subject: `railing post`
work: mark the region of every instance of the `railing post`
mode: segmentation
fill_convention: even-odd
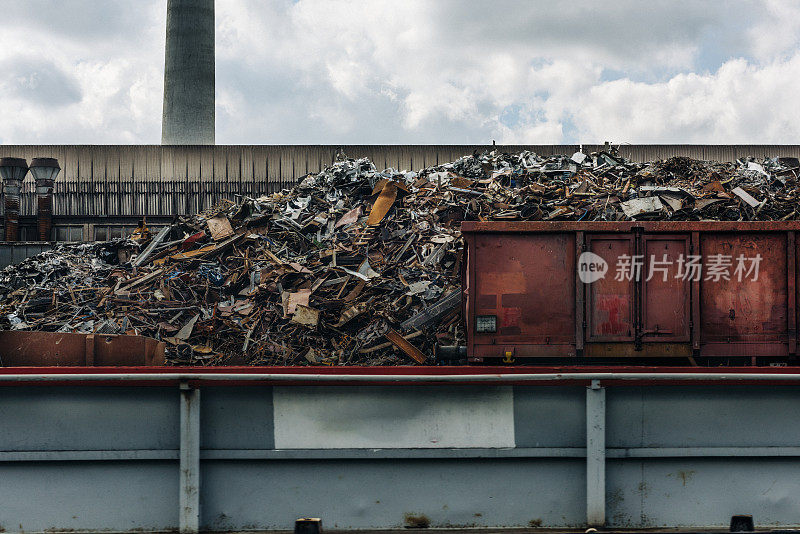
[[[592,380],[591,386],[587,387],[586,394],[586,438],[587,462],[586,466],[587,484],[587,525],[592,526],[605,526],[605,503],[606,499],[605,490],[605,465],[606,453],[605,436],[606,402],[605,388],[601,387],[599,380]]]
[[[199,529],[199,519],[200,461],[200,390],[184,382],[180,387],[180,467],[179,490],[179,529],[181,533],[196,533]]]

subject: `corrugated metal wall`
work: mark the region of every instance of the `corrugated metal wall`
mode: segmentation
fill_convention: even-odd
[[[339,148],[351,157],[368,157],[380,168],[392,167],[398,169],[417,170],[431,165],[452,161],[463,155],[492,148],[485,145],[290,145],[211,146],[183,147],[150,145],[2,145],[0,149],[0,157],[10,156],[31,159],[35,157],[57,157],[63,169],[55,185],[54,214],[84,216],[164,215],[194,213],[223,198],[233,199],[236,194],[255,196],[289,187],[300,177],[333,162]],[[636,162],[681,155],[701,159],[728,161],[744,156],[800,156],[800,145],[622,145],[619,152]],[[544,155],[575,152],[579,145],[497,145],[497,150],[515,152],[525,149]],[[35,214],[35,192],[32,178],[29,174],[24,183],[21,214]],[[585,152],[601,149],[603,145],[583,145]]]

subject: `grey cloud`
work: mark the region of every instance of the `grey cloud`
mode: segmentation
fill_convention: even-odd
[[[661,68],[654,56],[669,46],[689,47],[706,43],[709,32],[717,37],[722,33],[737,52],[744,51],[748,41],[744,33],[738,33],[744,20],[753,20],[765,14],[764,6],[740,0],[726,2],[699,2],[688,0],[646,2],[646,7],[638,0],[599,2],[589,0],[566,2],[520,2],[512,0],[500,0],[493,2],[448,0],[434,3],[436,9],[433,15],[438,20],[437,31],[442,33],[442,41],[456,47],[467,47],[474,51],[496,52],[506,50],[547,57],[565,54],[590,57],[603,53],[613,68]],[[724,13],[736,13],[736,17],[720,16]]]
[[[92,40],[126,38],[153,26],[163,23],[158,17],[165,19],[166,7],[166,0],[137,0],[133,1],[79,0],[0,0],[0,9],[6,21],[15,21],[30,30],[76,38],[92,46]]]
[[[510,130],[525,132],[544,124],[554,126],[546,131],[562,133],[551,141],[577,141],[582,132],[597,136],[597,130],[586,128],[583,110],[570,108],[569,99],[576,105],[579,88],[566,90],[557,83],[548,94],[537,94],[533,87],[528,93],[518,78],[512,102],[493,99],[480,72],[481,58],[512,57],[517,74],[530,67],[551,65],[556,59],[574,64],[599,64],[606,74],[592,82],[591,74],[581,82],[593,85],[615,77],[652,84],[668,80],[677,73],[718,69],[723,53],[747,57],[748,38],[745,30],[765,15],[764,6],[738,1],[734,4],[717,2],[655,1],[643,8],[641,2],[629,0],[600,4],[594,1],[552,2],[525,2],[502,0],[495,2],[452,0],[419,3],[409,19],[391,19],[394,12],[379,3],[373,11],[389,18],[355,16],[352,25],[376,24],[390,32],[413,31],[419,48],[416,77],[406,72],[410,64],[402,55],[409,53],[408,42],[398,36],[397,49],[386,56],[385,41],[379,57],[360,48],[375,34],[355,32],[343,25],[344,36],[316,24],[329,24],[324,17],[302,19],[307,26],[294,26],[290,7],[257,9],[258,4],[249,4],[247,11],[251,19],[263,19],[260,26],[265,33],[264,49],[257,52],[260,64],[253,67],[233,55],[221,70],[218,65],[218,88],[237,93],[240,108],[233,111],[238,117],[218,113],[218,138],[231,142],[301,143],[308,142],[394,143],[485,142]],[[426,99],[425,87],[444,83],[470,89],[469,114],[451,116],[446,105],[436,106],[434,89],[426,94],[432,104],[422,120],[409,127],[404,99],[410,91],[420,89]],[[355,100],[345,99],[324,69],[335,67],[340,59],[359,63],[369,78]],[[310,49],[293,50],[289,43],[301,39],[304,32],[329,34],[329,39],[319,41],[318,55],[303,57]],[[682,63],[666,65],[671,47],[677,51]],[[305,16],[316,8],[314,1],[300,0]],[[388,81],[397,98],[382,94],[381,87]],[[223,45],[236,51],[235,33],[226,35],[234,38]],[[737,17],[719,17],[722,10],[737,12]],[[240,117],[258,117],[264,120],[244,121]],[[575,78],[575,73],[568,70],[563,76]],[[708,132],[708,124],[697,127]],[[337,114],[344,118],[335,125]]]
[[[480,121],[454,120],[436,114],[416,128],[404,128],[403,91],[394,99],[380,93],[380,88],[374,87],[354,103],[334,91],[323,81],[312,81],[306,86],[300,84],[297,76],[278,70],[249,70],[247,74],[229,77],[225,74],[228,69],[235,69],[236,65],[227,65],[220,69],[218,64],[218,91],[235,93],[244,98],[243,107],[236,110],[235,116],[217,107],[217,138],[225,143],[303,144],[308,143],[333,144],[383,144],[402,143],[413,144],[440,143],[443,139],[487,144],[491,142],[492,130]],[[332,118],[338,111],[349,118],[344,125]],[[318,115],[325,110],[333,111],[323,119]],[[489,113],[482,102],[477,108]]]
[[[31,58],[17,58],[0,63],[0,92],[7,97],[14,97],[25,100],[47,107],[61,107],[81,101],[82,95],[80,87],[76,80],[69,74],[60,69],[56,64],[48,60]]]

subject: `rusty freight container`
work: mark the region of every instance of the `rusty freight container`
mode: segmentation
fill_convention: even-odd
[[[472,362],[547,359],[570,361],[582,358],[620,360],[687,357],[691,362],[764,364],[790,361],[797,353],[797,234],[800,222],[463,222],[462,229],[467,248],[467,261],[463,281],[468,360]]]

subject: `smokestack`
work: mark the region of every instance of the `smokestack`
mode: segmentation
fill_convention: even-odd
[[[26,160],[21,158],[3,157],[0,161],[0,175],[3,180],[3,188],[5,196],[5,241],[19,241],[19,223],[20,193],[22,182],[28,171],[28,166]]]
[[[213,145],[215,141],[215,51],[214,0],[168,0],[167,11],[165,69],[162,133],[162,145]]]
[[[58,160],[53,158],[34,158],[31,163],[30,170],[34,177],[37,196],[37,216],[39,236],[39,241],[52,241],[52,215],[53,193],[53,184],[60,170]]]

